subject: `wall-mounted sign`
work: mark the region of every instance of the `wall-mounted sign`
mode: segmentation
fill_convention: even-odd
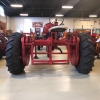
[[[43,22],[32,22],[32,27],[43,27]]]

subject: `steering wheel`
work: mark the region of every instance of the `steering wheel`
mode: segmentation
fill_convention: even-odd
[[[52,20],[52,16],[55,14],[52,14],[49,18],[49,22],[53,24],[54,24],[54,22],[58,22],[58,25],[64,25],[63,21],[64,23],[64,17],[53,17],[53,21]]]

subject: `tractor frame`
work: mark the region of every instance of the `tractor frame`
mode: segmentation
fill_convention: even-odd
[[[22,73],[26,65],[27,66],[29,64],[30,58],[31,56],[31,63],[32,65],[37,64],[51,64],[49,65],[56,64],[60,64],[64,63],[68,64],[72,63],[71,64],[76,67],[76,68],[79,73],[87,74],[91,71],[94,64],[94,53],[95,53],[93,40],[91,39],[90,35],[82,33],[80,34],[70,33],[72,34],[66,34],[66,38],[63,40],[59,40],[58,37],[58,32],[63,32],[67,29],[65,28],[59,27],[54,28],[52,27],[59,26],[57,20],[57,18],[54,23],[52,23],[50,22],[44,25],[43,32],[44,34],[48,34],[49,32],[49,36],[46,38],[39,39],[39,40],[35,38],[33,33],[27,34],[29,33],[24,34],[18,33],[16,32],[10,35],[10,36],[8,39],[8,41],[6,47],[6,60],[8,68],[8,71],[13,74],[18,74]],[[53,60],[52,58],[52,54],[66,54],[66,59],[64,60]],[[34,55],[37,54],[44,54],[48,55],[49,59],[47,60],[34,59]],[[53,46],[55,50],[56,48],[57,50],[58,46],[66,46],[66,52],[60,52],[62,53],[56,52],[52,52],[52,48]],[[46,46],[46,51],[44,52],[35,52],[34,50],[36,46]]]

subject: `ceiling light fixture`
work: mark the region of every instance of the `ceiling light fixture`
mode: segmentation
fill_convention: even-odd
[[[89,15],[89,17],[97,17],[97,15]]]
[[[72,6],[62,6],[62,8],[71,9],[74,7]]]
[[[19,4],[11,4],[11,7],[15,7],[20,8],[24,6],[20,4]]]
[[[64,16],[65,15],[59,14],[54,15],[60,17]]]
[[[28,16],[28,14],[20,14],[20,16]]]

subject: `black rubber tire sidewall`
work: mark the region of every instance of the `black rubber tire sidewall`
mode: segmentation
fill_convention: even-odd
[[[89,71],[91,71],[94,64],[94,57],[95,51],[94,44],[92,39],[88,34],[80,33],[78,36],[80,39],[79,54],[79,61],[77,65],[78,66],[75,66],[78,72],[80,73],[87,74],[91,72]]]
[[[10,71],[10,73],[15,74],[19,74],[23,72],[25,66],[23,64],[21,58],[21,39],[22,35],[23,34],[19,33],[15,32],[17,33],[13,33],[9,36],[6,46],[6,51],[5,49],[6,53],[6,64],[7,62],[8,71]]]

